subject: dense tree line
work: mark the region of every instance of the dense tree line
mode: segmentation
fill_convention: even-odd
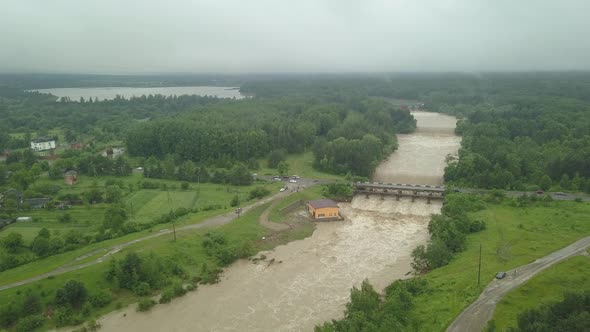
[[[414,249],[412,253],[413,262],[411,264],[416,273],[424,273],[436,268],[449,264],[454,254],[465,250],[466,235],[485,229],[485,222],[468,217],[468,213],[482,209],[484,206],[481,198],[464,194],[451,193],[447,193],[441,214],[432,216],[428,226],[428,230],[431,237],[427,245],[421,245]]]
[[[76,280],[70,280],[57,289],[54,294],[43,291],[28,289],[10,302],[0,304],[0,327],[8,329],[12,328],[17,331],[33,331],[43,326],[48,327],[48,325],[59,327],[79,324],[89,317],[91,311],[104,307],[111,302],[112,298],[109,292],[102,290],[95,292],[89,292],[84,283]]]
[[[76,101],[72,101],[67,98],[58,99],[54,96],[35,92],[22,92],[4,88],[0,88],[0,116],[3,120],[0,124],[0,150],[22,148],[28,147],[32,136],[31,132],[35,132],[35,136],[47,136],[49,131],[56,128],[63,128],[65,139],[69,142],[92,138],[100,142],[104,142],[123,138],[126,130],[133,123],[198,109],[207,105],[219,103],[232,103],[233,101],[213,97],[187,96],[171,96],[153,95],[137,97],[126,99],[119,97],[112,100],[94,101],[92,99]],[[12,136],[8,133],[25,133],[25,136]]]
[[[426,287],[426,283],[420,279],[412,279],[408,280],[398,280],[386,288],[383,296],[376,292],[366,279],[359,289],[353,286],[350,302],[346,304],[346,308],[344,318],[340,320],[334,320],[315,327],[315,332],[366,332],[389,331],[415,331],[419,330],[418,322],[413,311],[413,297],[425,291]]]
[[[506,105],[477,106],[471,109],[457,129],[464,136],[458,160],[448,166],[445,173],[445,180],[460,185],[488,188],[511,189],[527,189],[529,184],[546,190],[552,187],[565,190],[590,192],[590,104],[581,101],[561,98],[535,97],[512,98]]]
[[[126,140],[129,154],[164,159],[173,154],[168,164],[190,161],[199,164],[230,165],[237,160],[252,165],[253,159],[269,156],[272,166],[282,159],[276,156],[282,150],[288,153],[302,152],[307,148],[313,148],[316,167],[329,172],[342,173],[350,172],[354,174],[368,176],[380,160],[396,147],[395,133],[406,133],[415,129],[415,121],[407,111],[402,111],[384,102],[352,98],[341,103],[303,99],[259,100],[244,101],[239,104],[218,105],[209,109],[168,119],[139,124],[129,132]],[[169,173],[164,177],[171,177],[174,172],[182,173],[167,166],[155,167],[158,173]]]
[[[131,174],[132,168],[125,157],[110,158],[87,152],[84,153],[74,152],[54,162],[48,170],[49,177],[53,179],[58,179],[64,176],[64,172],[68,170],[75,170],[82,175],[93,176],[105,176],[109,175],[120,176],[125,176]]]
[[[242,84],[240,91],[262,97],[304,96],[308,97],[325,96],[377,96],[404,99],[419,100],[431,105],[475,105],[483,103],[489,103],[516,96],[558,96],[590,101],[590,74],[586,72],[522,72],[514,73],[408,73],[341,75],[300,75],[289,77],[276,78],[272,80],[250,80]]]

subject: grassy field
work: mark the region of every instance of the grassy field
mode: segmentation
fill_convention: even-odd
[[[525,310],[537,307],[542,304],[563,300],[563,296],[564,292],[568,292],[586,290],[590,290],[590,257],[586,256],[576,256],[551,267],[536,276],[520,287],[510,292],[497,304],[493,319],[495,320],[497,331],[504,331],[510,327],[515,327],[517,323],[516,319],[519,313]]]
[[[126,205],[130,216],[130,220],[139,223],[150,223],[156,218],[172,209],[177,209],[181,207],[188,209],[199,208],[212,205],[220,205],[220,210],[228,211],[230,201],[236,193],[244,204],[248,201],[248,193],[257,186],[267,187],[274,194],[282,184],[274,182],[257,182],[249,186],[232,186],[207,183],[197,184],[192,182],[188,190],[179,190],[181,182],[170,180],[148,180],[156,183],[165,184],[172,189],[168,190],[154,189],[139,189],[138,182],[146,179],[140,174],[134,174],[127,177],[82,177],[79,183],[74,186],[67,186],[60,180],[40,179],[39,183],[49,183],[60,188],[59,194],[74,193],[80,194],[93,188],[104,190],[108,181],[122,182],[123,186],[134,185],[134,191],[124,190],[123,201]],[[102,224],[108,204],[99,204],[91,205],[85,204],[65,210],[55,210],[40,209],[19,212],[16,216],[29,216],[34,218],[34,222],[20,223],[13,224],[0,230],[0,237],[12,232],[22,233],[26,245],[29,245],[41,228],[46,228],[52,233],[63,234],[72,228],[83,232],[94,231]],[[72,221],[67,223],[59,223],[58,218],[66,212],[72,217]]]
[[[167,213],[171,208],[175,209],[182,207],[190,209],[214,204],[219,206],[214,209],[188,214],[176,220],[175,224],[179,226],[197,223],[207,218],[234,210],[229,203],[234,195],[238,194],[241,200],[241,204],[248,204],[248,192],[258,186],[266,187],[273,193],[277,192],[282,184],[271,182],[256,182],[252,185],[239,187],[206,183],[199,185],[192,183],[187,191],[173,190],[167,191],[151,189],[139,189],[127,194],[123,199],[130,213],[129,220],[137,222],[150,222],[161,215]],[[53,234],[63,234],[72,229],[76,229],[84,233],[97,230],[98,226],[102,224],[107,204],[103,204],[75,206],[67,210],[48,210],[44,209],[27,211],[21,215],[32,216],[41,222],[16,223],[4,228],[0,232],[0,238],[11,232],[23,234],[25,245],[29,245],[41,228],[46,228]],[[168,223],[154,226],[147,230],[126,235],[122,237],[88,245],[82,248],[38,260],[0,273],[0,284],[4,285],[50,271],[94,250],[110,247],[115,244],[139,238],[169,227]],[[111,177],[84,178],[79,184],[73,187],[67,187],[59,180],[44,179],[64,188],[60,193],[71,188],[82,191],[96,186],[100,188],[110,179],[132,184],[144,179],[139,173],[131,176],[119,178]],[[69,223],[61,223],[57,221],[59,216],[67,212],[72,216],[73,221]],[[165,183],[170,187],[179,187],[181,182],[166,180],[149,180],[154,182]]]
[[[158,216],[171,210],[181,208],[192,209],[196,202],[196,191],[172,191],[150,190],[141,190],[134,193],[126,200],[127,206],[133,208],[132,217],[131,219],[138,222],[147,223],[151,222],[155,216]]]
[[[343,176],[326,173],[315,170],[312,165],[313,161],[313,155],[311,151],[309,151],[299,154],[289,154],[286,161],[289,165],[289,175],[297,175],[305,178],[334,180],[343,179]],[[277,169],[267,168],[267,159],[260,159],[259,162],[262,168],[257,171],[257,174],[262,175],[278,175]]]
[[[470,235],[467,240],[467,250],[458,254],[449,265],[439,268],[424,276],[428,283],[428,292],[415,298],[416,315],[423,324],[420,328],[426,331],[443,331],[461,311],[478,297],[481,291],[494,277],[496,273],[526,264],[568,245],[585,236],[590,235],[590,204],[571,202],[553,202],[546,206],[518,208],[506,205],[493,205],[475,215],[487,222],[487,230]],[[478,259],[480,242],[482,246],[481,286],[477,287]]]

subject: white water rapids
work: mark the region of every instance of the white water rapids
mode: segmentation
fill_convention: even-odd
[[[419,199],[412,203],[408,197],[396,202],[396,198],[358,195],[352,202],[339,205],[347,221],[318,223],[316,231],[307,239],[292,242],[264,253],[269,258],[283,263],[270,265],[241,260],[227,268],[219,284],[200,286],[197,291],[163,305],[157,305],[148,313],[136,313],[134,306],[107,315],[100,319],[103,331],[313,331],[314,326],[328,320],[342,317],[351,287],[359,285],[366,277],[379,291],[398,278],[406,278],[410,269],[410,253],[418,245],[428,240],[427,227],[430,214],[438,213],[442,202],[433,200],[431,204]],[[418,121],[418,130],[415,134],[399,135],[399,149],[378,167],[374,180],[382,182],[428,184],[437,185],[441,183],[447,154],[456,154],[461,140],[452,133],[456,123],[453,117],[432,113],[412,112]]]

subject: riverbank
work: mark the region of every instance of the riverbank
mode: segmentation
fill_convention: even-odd
[[[359,285],[366,277],[381,290],[395,279],[407,278],[410,271],[411,252],[417,245],[425,243],[428,238],[427,226],[430,214],[439,212],[441,206],[439,201],[428,205],[426,201],[406,199],[398,201],[394,198],[366,197],[355,197],[351,203],[340,203],[340,209],[347,219],[343,222],[318,223],[312,237],[278,246],[273,250],[260,253],[277,264],[267,265],[245,260],[238,261],[227,268],[218,284],[200,286],[199,290],[169,304],[155,307],[150,313],[144,314],[128,310],[112,313],[99,320],[104,328],[110,331],[155,331],[165,329],[173,329],[179,331],[199,330],[218,331],[312,331],[315,325],[327,320],[341,317],[352,286]],[[403,162],[403,157],[388,163],[388,167],[398,172],[388,173],[393,182],[411,183],[410,178],[425,170],[416,168],[416,164],[431,165],[432,169],[443,169],[447,152],[457,152],[460,138],[451,134],[455,125],[454,121],[446,122],[452,128],[443,128],[440,133],[430,130],[409,135],[419,136],[420,144],[404,150],[401,142],[400,149],[393,154],[407,153],[406,157],[414,162]],[[427,117],[437,124],[443,115],[417,114],[419,129],[422,118]],[[442,144],[455,147],[454,151],[436,149]],[[432,153],[422,154],[423,147],[428,147]]]

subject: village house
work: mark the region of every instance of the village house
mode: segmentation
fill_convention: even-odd
[[[64,183],[67,185],[73,185],[77,183],[78,179],[78,172],[74,170],[69,170],[64,173]]]
[[[30,142],[31,149],[36,152],[49,150],[54,149],[56,148],[56,144],[55,139],[48,137],[40,137]]]
[[[314,200],[307,203],[308,210],[312,217],[317,220],[324,219],[341,219],[339,208],[336,202],[332,200],[328,199],[322,199],[320,200]]]

